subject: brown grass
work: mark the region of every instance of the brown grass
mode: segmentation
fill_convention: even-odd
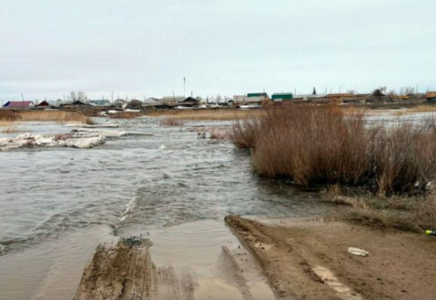
[[[345,186],[363,190],[379,195],[410,194],[418,190],[422,191],[427,183],[436,179],[436,126],[434,120],[422,126],[415,126],[404,124],[388,129],[380,126],[371,128],[365,127],[362,114],[358,114],[345,116],[341,109],[334,106],[320,107],[300,105],[291,105],[276,109],[268,109],[258,118],[236,122],[230,137],[237,147],[246,147],[252,149],[252,160],[255,171],[260,175],[273,178],[291,178],[295,184],[307,187],[333,185]]]
[[[14,133],[21,132],[21,131],[16,123],[12,121],[0,121],[0,124],[1,132],[6,133]]]
[[[0,121],[15,121],[21,119],[20,115],[14,111],[8,110],[0,109]]]
[[[19,115],[21,121],[52,121],[64,123],[65,122],[75,122],[89,124],[93,124],[92,119],[84,115],[75,112],[71,112],[54,110],[53,111],[49,110],[45,110],[41,111],[21,111],[17,112]]]
[[[107,115],[111,118],[120,119],[131,119],[139,117],[143,115],[143,113],[139,112],[118,112],[120,113],[111,114]]]
[[[243,119],[261,114],[261,110],[250,110],[228,109],[213,109],[205,110],[174,110],[154,111],[149,113],[148,115],[153,117],[164,116],[168,118],[176,118],[182,120],[192,120],[196,121],[205,120],[223,120],[221,121],[230,120]]]
[[[173,126],[183,126],[185,122],[181,120],[173,118],[165,118],[161,120],[160,119],[159,125],[160,123],[160,126],[168,127]]]
[[[351,223],[378,228],[394,228],[407,231],[422,232],[428,229],[436,229],[436,195],[431,195],[427,197],[418,196],[416,197],[380,197],[367,194],[355,194],[352,196],[345,196],[347,193],[337,186],[332,186],[327,189],[324,196],[325,199],[339,205],[347,206],[347,208],[341,211],[342,218]]]
[[[436,112],[436,105],[419,105],[408,109],[397,112],[393,115],[397,116],[400,116],[408,114],[418,113],[429,112]]]

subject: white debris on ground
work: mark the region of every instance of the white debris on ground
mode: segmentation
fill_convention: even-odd
[[[370,253],[369,252],[363,249],[353,247],[349,247],[348,250],[348,252],[354,255],[361,256],[366,256]]]

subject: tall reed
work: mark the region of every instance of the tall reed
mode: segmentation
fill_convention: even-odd
[[[239,121],[234,125],[230,138],[237,147],[251,149],[254,170],[261,175],[274,178],[281,177],[291,178],[296,184],[308,187],[334,184],[368,190],[373,193],[382,195],[405,194],[424,189],[426,184],[436,179],[436,137],[434,121],[422,125],[402,124],[388,128],[381,126],[366,126],[363,114],[346,115],[336,106],[321,107],[301,105],[285,105],[279,108],[269,108],[256,118]]]

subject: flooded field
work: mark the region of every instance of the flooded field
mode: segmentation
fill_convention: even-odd
[[[28,148],[0,153],[0,243],[3,249],[0,258],[0,299],[72,299],[83,271],[95,248],[101,242],[115,241],[117,237],[143,234],[152,241],[151,254],[157,266],[189,267],[196,277],[196,299],[224,299],[236,289],[231,283],[231,277],[223,275],[216,266],[222,254],[222,245],[233,251],[240,249],[238,241],[224,225],[223,218],[229,214],[272,217],[321,215],[332,209],[320,200],[317,193],[297,190],[285,183],[261,179],[251,173],[249,153],[237,149],[227,141],[197,138],[197,132],[216,126],[229,127],[232,122],[191,122],[182,127],[159,127],[157,119],[143,118],[127,121],[119,121],[120,128],[110,130],[126,130],[152,134],[152,136],[127,136],[107,140],[105,145],[92,149],[52,148]],[[67,133],[73,128],[56,124],[28,123],[20,126],[22,130],[42,134]],[[271,291],[265,291],[259,278],[254,280],[253,288],[272,296]]]

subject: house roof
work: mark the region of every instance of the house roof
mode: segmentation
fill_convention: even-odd
[[[50,104],[48,102],[44,100],[45,101],[43,101],[36,105],[39,106],[50,106]]]
[[[192,97],[188,97],[181,102],[199,102],[199,100]]]
[[[427,92],[425,95],[426,98],[436,98],[436,92]]]
[[[34,105],[32,101],[9,101],[2,107],[13,108],[26,108]]]
[[[88,100],[89,103],[95,105],[101,105],[99,106],[109,105],[111,104],[109,100],[105,99],[102,99],[98,100]]]

